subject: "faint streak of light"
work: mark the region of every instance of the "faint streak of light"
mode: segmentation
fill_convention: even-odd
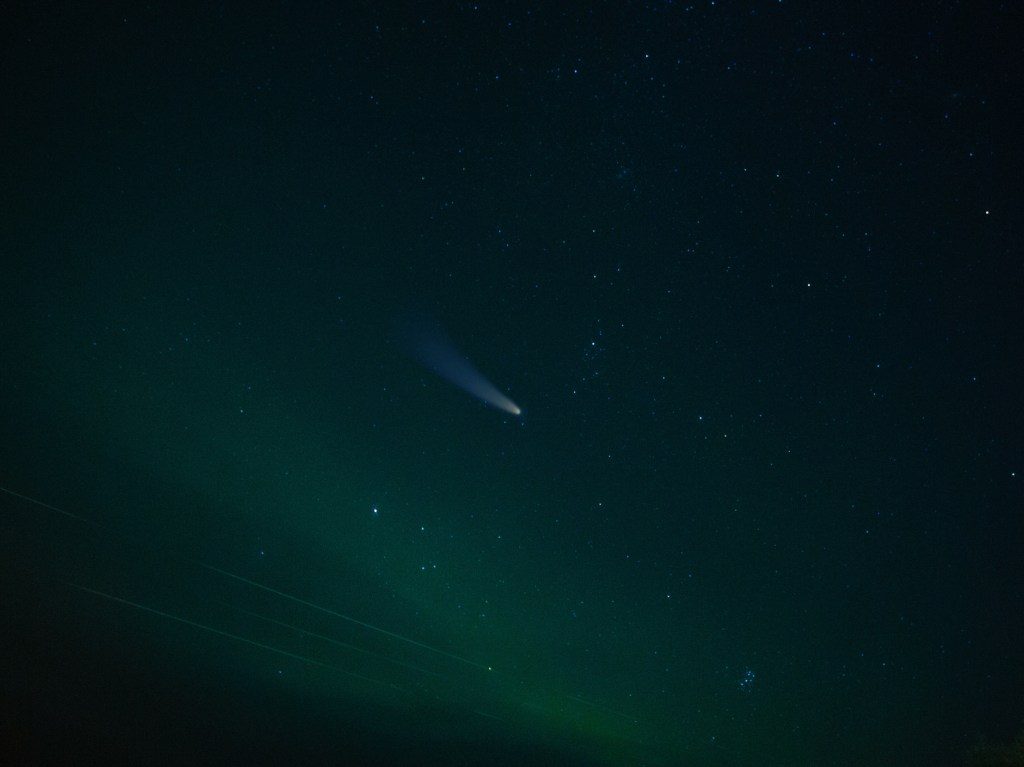
[[[627,720],[635,724],[640,720],[635,717],[627,715],[603,705],[595,703],[580,697],[566,694],[566,697],[570,699],[599,710],[609,713]]]
[[[507,723],[508,720],[502,718],[479,710],[474,710],[474,713],[480,716],[484,717],[505,723]]]
[[[292,630],[301,634],[317,638],[355,652],[378,658],[401,667],[417,671],[425,674],[443,678],[442,674],[399,661],[382,654],[373,652],[330,637],[254,612],[250,611],[222,602],[226,606],[243,614]]]
[[[490,667],[389,631],[323,607],[207,564],[199,563],[202,567],[313,609],[342,619],[363,627],[469,665],[482,670],[493,671]],[[175,616],[76,584],[68,584],[76,588],[208,631],[299,660],[332,669],[347,675],[400,689],[394,685],[365,677],[306,657],[297,655]],[[39,500],[0,486],[1,492],[83,523],[96,526],[96,522]],[[280,623],[285,627],[347,647],[357,651],[369,653],[386,660],[427,674],[442,675],[388,658],[288,624]],[[637,723],[638,719],[572,695],[566,695],[571,699]],[[275,623],[279,622],[255,613],[247,613],[255,617]],[[535,707],[527,703],[527,707]]]
[[[293,596],[227,571],[201,562],[194,562],[204,568],[308,607],[391,637],[483,670],[490,670],[490,667],[417,641],[409,638]],[[0,491],[33,504],[90,525],[99,526],[94,521],[71,513],[31,497],[23,495],[0,486]],[[195,561],[185,558],[181,558],[186,561]]]
[[[306,663],[326,668],[354,678],[390,687],[395,685],[368,677],[304,656],[283,650],[193,621],[78,584],[64,581],[67,585],[103,598],[122,604],[218,635],[238,641],[252,646]]]
[[[2,486],[0,486],[0,491],[14,497],[39,506],[84,523],[91,524],[95,524],[87,519],[41,501],[19,493]]]
[[[203,563],[202,567],[268,592],[326,614],[334,616],[368,629],[469,665],[485,671],[490,670],[488,666],[473,661],[365,622],[272,588],[230,572]]]

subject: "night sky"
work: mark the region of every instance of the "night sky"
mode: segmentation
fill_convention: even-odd
[[[0,749],[20,764],[68,762],[479,765],[954,765],[995,763],[1024,732],[1024,413],[1022,406],[1021,118],[1019,8],[990,2],[719,2],[549,3],[14,4],[0,28],[0,670]],[[422,352],[424,337],[473,368],[519,411],[482,402]]]

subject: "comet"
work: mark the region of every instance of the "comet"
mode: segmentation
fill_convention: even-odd
[[[478,371],[459,351],[448,337],[438,328],[427,323],[419,322],[417,328],[408,323],[404,333],[410,350],[413,356],[434,373],[489,405],[515,416],[520,416],[522,412],[521,408]]]

